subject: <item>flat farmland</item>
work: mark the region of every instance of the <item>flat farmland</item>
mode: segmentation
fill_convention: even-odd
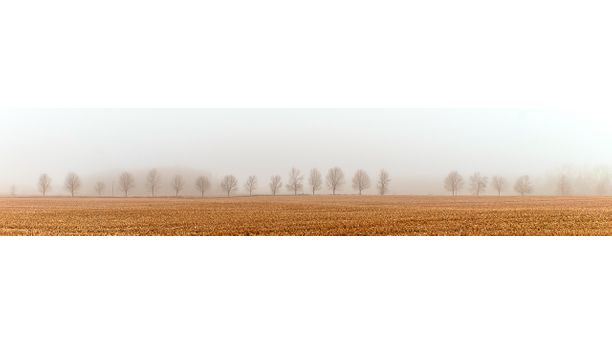
[[[325,235],[435,235],[612,235],[612,198],[604,197],[477,197],[379,196],[257,196],[245,197],[197,199],[145,198],[0,198],[0,235],[41,235],[45,236],[68,235],[123,235],[127,236],[206,235],[224,236],[231,235]]]

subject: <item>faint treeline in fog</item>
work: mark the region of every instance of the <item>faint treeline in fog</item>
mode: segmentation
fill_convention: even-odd
[[[504,174],[502,170],[495,173],[485,173],[478,171],[451,170],[445,174],[421,176],[396,175],[389,171],[358,169],[354,171],[335,167],[327,169],[296,168],[292,167],[266,175],[221,173],[182,167],[165,167],[145,169],[122,170],[118,169],[89,175],[70,172],[63,175],[48,175],[42,172],[39,178],[28,185],[5,182],[4,191],[0,193],[5,196],[111,196],[120,197],[125,196],[125,172],[132,178],[127,192],[128,196],[153,197],[207,197],[263,195],[341,194],[388,195],[442,195],[505,196],[520,195],[523,189],[525,195],[612,195],[612,167],[603,165],[595,166],[577,166],[569,164],[553,168],[541,174]],[[228,190],[229,180],[233,186]],[[273,191],[271,185],[278,184]],[[273,184],[271,179],[277,178]]]
[[[594,167],[582,166],[565,165],[551,170],[545,176],[543,188],[547,193],[562,195],[607,195],[612,194],[612,168],[603,165]]]

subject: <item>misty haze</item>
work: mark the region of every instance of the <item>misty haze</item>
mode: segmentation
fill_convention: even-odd
[[[507,182],[503,193],[515,194],[514,183],[521,176],[530,175],[534,194],[608,194],[608,148],[612,148],[612,139],[607,133],[612,123],[607,117],[548,110],[448,110],[318,109],[288,110],[278,109],[194,110],[182,109],[42,110],[1,110],[0,151],[3,158],[0,185],[3,194],[39,195],[38,180],[43,172],[52,179],[48,195],[70,195],[64,184],[68,173],[76,173],[82,182],[77,195],[120,195],[119,175],[127,171],[135,178],[130,195],[151,195],[146,176],[154,168],[158,173],[158,196],[175,196],[176,191],[172,184],[176,176],[183,178],[182,196],[198,196],[197,178],[204,175],[210,180],[209,195],[222,195],[226,193],[220,185],[225,175],[235,175],[239,185],[233,194],[250,194],[243,185],[250,176],[256,176],[259,185],[250,192],[256,194],[270,194],[269,179],[277,174],[286,183],[292,168],[296,168],[307,178],[310,171],[315,168],[325,176],[330,168],[339,167],[347,179],[336,192],[342,194],[358,193],[350,181],[357,170],[364,170],[374,182],[362,193],[377,194],[374,181],[382,168],[390,174],[389,194],[440,195],[449,194],[443,179],[452,171],[457,171],[466,182],[457,194],[472,194],[468,179],[476,172],[488,178],[489,185],[478,193],[488,195],[497,194],[491,183],[493,176],[502,176]],[[324,184],[319,193],[333,193]],[[294,193],[283,186],[279,194]],[[568,188],[559,187],[563,177]]]

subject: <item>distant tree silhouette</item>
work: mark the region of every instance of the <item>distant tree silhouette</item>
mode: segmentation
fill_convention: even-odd
[[[173,179],[171,184],[172,188],[175,192],[175,197],[178,197],[183,189],[184,189],[184,180],[182,176],[180,175],[175,175]]]
[[[79,177],[77,174],[73,173],[69,173],[66,178],[65,181],[64,185],[66,190],[70,193],[73,198],[75,194],[79,190],[81,186],[81,182]]]
[[[102,195],[104,191],[106,186],[104,182],[99,181],[99,182],[96,183],[94,189],[95,191],[98,196],[102,196]]]
[[[557,185],[557,190],[558,194],[563,195],[569,195],[571,192],[571,184],[569,178],[564,174],[562,174],[559,178]]]
[[[238,181],[236,177],[232,175],[226,175],[222,180],[221,184],[220,185],[223,191],[227,193],[227,197],[230,197],[231,193],[235,191],[237,189],[238,185]]]
[[[332,192],[333,195],[335,195],[337,190],[339,189],[344,182],[344,174],[342,170],[338,167],[334,167],[329,170],[327,175],[326,178],[326,182],[328,187]]]
[[[129,173],[127,172],[123,172],[119,177],[119,187],[122,192],[123,192],[125,197],[128,197],[129,191],[135,186],[135,182],[134,177]]]
[[[502,191],[505,189],[506,183],[505,179],[503,177],[499,176],[494,176],[492,179],[492,185],[498,194],[498,196],[501,196]]]
[[[309,179],[308,179],[311,190],[313,195],[315,195],[316,191],[320,190],[323,184],[322,177],[321,173],[315,168],[310,171]]]
[[[151,196],[151,197],[155,197],[158,191],[161,186],[161,177],[157,169],[153,169],[148,172],[146,185],[149,190],[150,190]]]
[[[451,192],[452,196],[456,196],[458,193],[462,188],[464,183],[463,181],[463,177],[456,171],[451,171],[447,177],[446,177],[444,182],[444,186],[447,191]]]
[[[248,177],[246,182],[245,184],[245,188],[246,190],[249,194],[249,196],[252,196],[253,192],[256,190],[257,186],[257,177],[253,175]]]
[[[384,195],[388,192],[389,188],[389,185],[391,180],[387,171],[383,169],[379,172],[377,187],[380,195]]]
[[[38,184],[38,188],[41,193],[44,198],[51,189],[51,184],[52,180],[47,174],[43,174],[39,177]]]
[[[473,194],[477,195],[478,196],[483,192],[485,191],[488,183],[488,179],[486,176],[482,176],[478,171],[471,176],[470,177],[470,188]]]
[[[210,182],[207,176],[201,176],[196,179],[196,186],[197,190],[201,193],[201,197],[204,198],[205,192],[209,190],[210,186]]]
[[[352,180],[352,185],[354,189],[358,191],[359,195],[362,195],[362,192],[370,187],[370,179],[368,175],[365,171],[360,169],[361,170],[357,170]]]
[[[303,189],[303,180],[304,178],[300,171],[301,170],[295,169],[297,168],[292,168],[289,174],[289,178],[286,187],[289,191],[294,193],[294,195],[298,195],[296,194]]]
[[[524,175],[524,176],[519,177],[516,182],[514,188],[516,192],[523,196],[526,194],[531,194],[533,191],[533,187],[531,183],[530,179],[528,175]]]
[[[282,186],[282,184],[281,177],[278,175],[276,175],[271,177],[269,185],[271,192],[273,196],[277,195],[277,194],[280,190]]]

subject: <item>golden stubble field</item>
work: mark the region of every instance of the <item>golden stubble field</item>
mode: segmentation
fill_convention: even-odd
[[[612,235],[612,198],[600,197],[469,197],[384,196],[284,196],[274,197],[244,197],[200,199],[136,198],[0,198],[0,235],[255,235]]]

